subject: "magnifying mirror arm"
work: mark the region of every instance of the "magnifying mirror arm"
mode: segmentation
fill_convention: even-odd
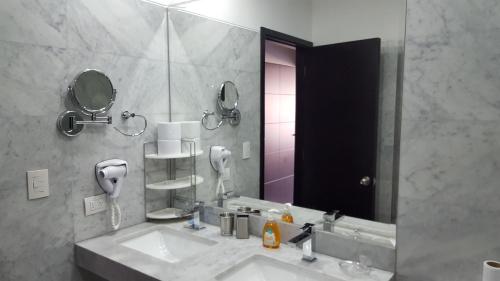
[[[221,113],[221,119],[215,127],[211,128],[207,126],[207,121],[209,116],[215,116],[215,112],[210,112],[206,109],[203,113],[201,122],[203,127],[208,130],[215,130],[219,128],[227,121],[230,125],[235,126],[239,124],[241,119],[241,114],[239,110],[238,109],[234,109],[226,113]]]
[[[75,118],[71,118],[74,125],[78,125],[95,124],[112,124],[112,118],[111,116],[99,117],[92,113],[91,120],[76,120]]]
[[[237,119],[238,117],[233,115],[232,113],[228,114],[224,114],[221,116],[222,120],[233,119]]]
[[[78,120],[82,118],[81,117],[73,116],[69,116],[69,129],[72,130],[80,125],[84,125],[105,124],[112,124],[112,117],[110,116],[102,117],[98,117],[94,115],[92,115],[91,120]]]

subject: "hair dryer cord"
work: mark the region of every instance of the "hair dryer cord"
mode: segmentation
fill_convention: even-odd
[[[120,227],[121,221],[121,211],[119,206],[115,198],[111,198],[111,223],[114,230],[116,230]]]

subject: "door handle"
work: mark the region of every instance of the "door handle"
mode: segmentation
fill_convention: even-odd
[[[363,177],[362,177],[360,181],[360,185],[365,186],[370,186],[372,181],[370,177],[366,176],[365,176]]]

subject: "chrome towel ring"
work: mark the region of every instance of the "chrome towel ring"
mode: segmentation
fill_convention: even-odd
[[[144,121],[144,128],[140,131],[136,133],[127,133],[122,131],[116,127],[114,127],[114,129],[123,135],[127,136],[134,137],[142,135],[145,131],[147,127],[147,120],[145,116],[129,112],[130,111],[125,111],[121,113],[121,118],[125,120],[132,118],[138,117],[143,119]]]

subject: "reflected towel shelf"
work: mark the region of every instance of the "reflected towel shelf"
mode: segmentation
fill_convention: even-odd
[[[146,214],[147,219],[165,220],[172,219],[184,218],[190,216],[190,214],[189,213],[185,213],[183,210],[175,208],[167,208],[155,211]]]
[[[170,180],[162,181],[157,183],[147,184],[146,187],[147,189],[156,190],[171,190],[180,189],[184,188],[191,187],[191,178],[192,177],[188,176],[187,177],[183,177],[175,180]],[[200,184],[204,182],[204,178],[200,176],[196,176],[196,184]]]
[[[189,153],[185,153],[166,155],[159,155],[155,153],[156,154],[146,154],[145,157],[147,159],[176,159],[187,158],[191,157],[191,154]],[[195,156],[198,156],[203,154],[203,152],[204,151],[200,150],[196,152]]]

